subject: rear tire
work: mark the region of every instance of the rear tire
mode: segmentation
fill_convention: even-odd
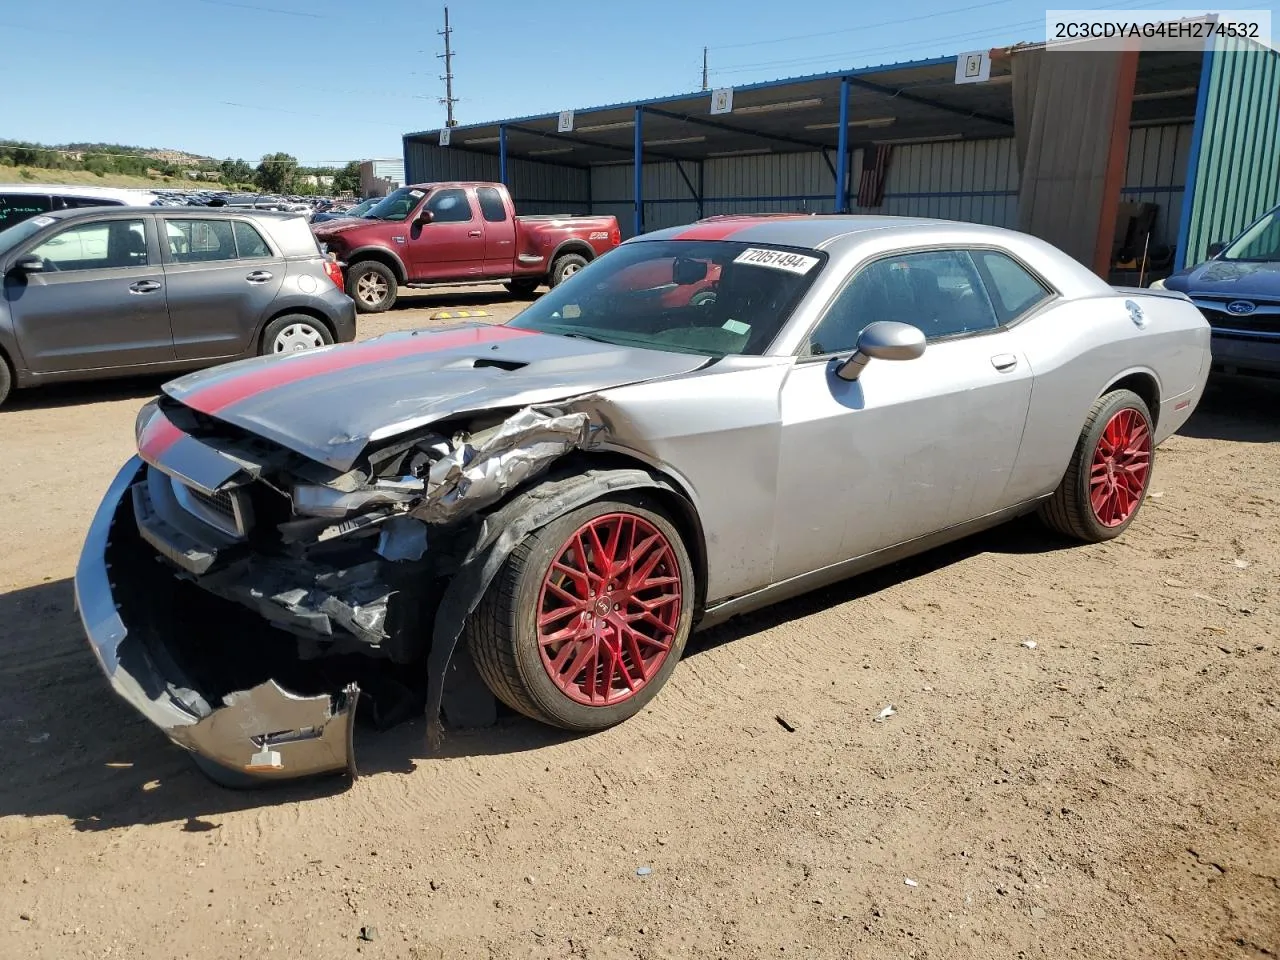
[[[260,349],[261,355],[273,355],[300,351],[330,345],[334,342],[332,333],[326,324],[308,315],[300,314],[287,314],[276,319],[267,325],[263,333]]]
[[[391,308],[397,300],[398,292],[398,283],[394,272],[387,266],[377,261],[359,261],[347,269],[346,292],[355,302],[357,311],[363,313],[381,313]]]
[[[1149,486],[1154,462],[1154,425],[1146,402],[1134,392],[1123,389],[1105,394],[1094,403],[1079,437],[1068,469],[1057,490],[1040,508],[1039,516],[1049,527],[1067,536],[1089,543],[1104,542],[1122,534],[1136,517]]]
[[[508,558],[466,626],[466,634],[475,665],[490,690],[509,707],[533,719],[570,731],[596,731],[618,724],[640,711],[658,692],[678,664],[691,628],[695,588],[691,559],[678,531],[643,495],[619,496],[579,507],[529,535]]]
[[[6,358],[0,353],[0,406],[4,403],[12,389],[13,381],[13,375]]]
[[[558,257],[553,263],[548,280],[549,286],[554,288],[579,271],[589,263],[583,255],[570,253]]]
[[[533,299],[541,281],[529,279],[518,279],[509,281],[504,285],[506,289],[514,298],[521,299]]]

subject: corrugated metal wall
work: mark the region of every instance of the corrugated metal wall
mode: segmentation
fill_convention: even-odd
[[[1205,61],[1197,121],[1198,150],[1193,146],[1192,193],[1184,207],[1177,266],[1190,265],[1205,260],[1210,242],[1230,239],[1263,212],[1280,201],[1280,53],[1240,40],[1218,39]]]
[[[1192,138],[1192,124],[1143,128],[1131,131],[1125,181],[1121,201],[1155,203],[1159,208],[1150,241],[1152,246],[1166,245],[1171,248],[1176,244]]]
[[[508,161],[509,186],[519,214],[590,213],[590,182],[588,170],[513,158]],[[409,184],[448,180],[498,181],[499,177],[499,162],[496,156],[472,153],[422,142],[405,141],[405,166]]]
[[[1016,227],[1018,171],[1013,138],[1001,139],[904,145],[895,148],[886,182],[885,203],[874,212],[892,215],[952,219],[1008,227]]]

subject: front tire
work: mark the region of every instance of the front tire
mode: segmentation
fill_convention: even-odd
[[[347,271],[346,292],[355,302],[357,310],[362,313],[381,313],[391,308],[397,300],[398,292],[398,283],[394,272],[388,266],[376,261],[361,261],[350,266]]]
[[[683,540],[671,522],[642,495],[597,501],[568,513],[530,535],[510,555],[466,626],[468,641],[476,667],[492,692],[512,709],[553,726],[576,731],[597,731],[633,717],[655,696],[677,666],[691,628],[695,590],[692,565]]]
[[[0,406],[4,403],[12,389],[13,381],[13,377],[12,372],[5,357],[0,353]]]
[[[1066,474],[1054,494],[1040,509],[1040,517],[1050,527],[1065,535],[1090,543],[1102,542],[1120,536],[1134,520],[1149,487],[1154,459],[1154,426],[1149,408],[1141,397],[1132,391],[1121,389],[1107,393],[1095,402],[1085,422]]]
[[[588,260],[583,255],[570,253],[560,256],[553,262],[548,281],[550,287],[554,288],[579,271],[588,264]]]

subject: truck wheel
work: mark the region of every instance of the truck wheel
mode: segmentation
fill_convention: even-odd
[[[548,280],[549,286],[554,288],[587,265],[587,259],[580,254],[566,254],[557,258],[553,263]]]
[[[347,269],[346,292],[355,302],[358,311],[364,313],[378,313],[386,311],[396,302],[398,290],[396,276],[390,268],[377,261],[360,261]]]
[[[13,377],[6,358],[0,353],[0,406],[4,403],[12,388]]]
[[[1154,457],[1153,424],[1147,404],[1135,392],[1121,389],[1106,394],[1095,402],[1081,432],[1067,472],[1054,494],[1040,509],[1041,519],[1050,527],[1068,536],[1090,543],[1102,542],[1119,536],[1135,518],[1149,486]]]
[[[509,281],[504,285],[508,292],[514,297],[520,299],[533,299],[540,284],[539,280],[529,279],[517,279]]]
[[[636,714],[654,697],[676,667],[690,630],[695,587],[689,554],[676,528],[643,497],[620,495],[573,510],[527,537],[510,555],[467,624],[468,641],[477,669],[493,693],[510,707],[534,719],[568,730],[593,731],[610,727]]]

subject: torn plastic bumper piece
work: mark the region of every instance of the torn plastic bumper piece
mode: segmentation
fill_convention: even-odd
[[[359,689],[352,683],[337,695],[297,696],[269,680],[252,688],[227,694],[221,707],[210,707],[201,694],[188,688],[182,677],[168,676],[139,637],[131,637],[115,600],[106,557],[116,514],[142,470],[142,461],[134,456],[116,475],[93,520],[74,575],[76,606],[93,652],[114,690],[176,743],[229,774],[256,780],[280,780],[344,771],[355,778],[353,727]]]

